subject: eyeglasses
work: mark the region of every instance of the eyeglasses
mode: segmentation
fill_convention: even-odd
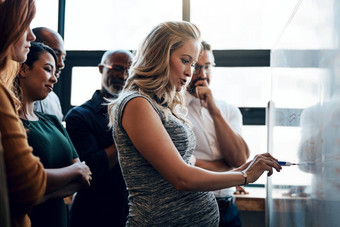
[[[107,71],[111,71],[119,73],[125,73],[125,75],[129,75],[129,69],[123,67],[118,65],[112,65],[104,64],[100,64],[103,66],[109,70]]]
[[[202,69],[206,72],[210,72],[213,66],[215,66],[215,63],[211,64],[202,65],[195,63],[197,64],[193,65],[194,71],[193,69],[193,74],[198,74],[200,73]]]

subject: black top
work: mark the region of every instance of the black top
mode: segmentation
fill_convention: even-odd
[[[65,118],[66,124],[66,128],[81,160],[85,162],[90,168],[93,175],[90,188],[86,190],[78,192],[73,203],[71,213],[71,226],[125,226],[126,217],[128,211],[126,187],[118,163],[110,171],[108,158],[103,148],[111,146],[114,142],[113,140],[112,131],[108,126],[108,120],[107,107],[104,103],[104,99],[100,96],[100,92],[98,89],[91,99],[80,106],[72,108],[67,114]]]

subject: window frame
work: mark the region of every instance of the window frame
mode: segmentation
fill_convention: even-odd
[[[105,51],[101,50],[97,50],[95,51],[67,51],[67,58],[65,62],[65,67],[62,72],[62,75],[59,79],[59,83],[56,84],[54,88],[55,93],[59,96],[61,103],[64,116],[66,115],[68,111],[72,108],[71,101],[72,75],[72,68],[79,66],[97,66],[100,61],[102,56]],[[213,50],[215,59],[216,67],[270,67],[270,62],[271,50],[267,49],[253,49],[231,50],[226,49],[222,50]],[[243,125],[266,125],[266,107],[239,107],[243,117]],[[65,30],[66,0],[59,0],[58,25],[58,32],[64,39]],[[182,21],[190,21],[190,0],[183,0],[182,15]],[[264,184],[253,184],[249,187],[264,187]]]
[[[54,88],[55,93],[59,96],[61,103],[64,116],[72,108],[71,101],[72,73],[72,68],[78,66],[97,66],[100,61],[102,56],[105,51],[67,51],[67,59],[65,63],[65,67],[62,72],[62,75],[59,79],[59,83],[56,84]],[[215,57],[216,67],[269,67],[270,61],[270,50],[213,50],[214,55]],[[244,125],[265,125],[265,107],[253,108],[255,107],[239,107],[240,110],[243,116],[243,121]]]
[[[101,59],[101,57],[104,51],[67,51],[67,59],[65,63],[65,67],[62,72],[62,75],[59,80],[54,89],[55,93],[59,96],[61,103],[64,116],[72,108],[71,101],[72,73],[72,68],[76,66],[97,66]],[[213,50],[216,64],[216,67],[270,67],[270,50],[263,49],[261,50]],[[265,125],[265,116],[266,108],[242,107],[239,107],[243,116],[243,121],[244,125]],[[65,24],[66,0],[59,0],[58,25],[58,31],[61,36],[64,37]],[[190,0],[183,0],[182,15],[182,21],[190,21]]]

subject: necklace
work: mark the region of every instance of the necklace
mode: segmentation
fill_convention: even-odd
[[[27,117],[27,114],[24,108],[22,110],[24,116],[24,120],[26,121],[23,121],[25,128],[30,128],[31,125],[30,122]]]

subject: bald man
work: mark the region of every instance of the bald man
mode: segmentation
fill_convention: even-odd
[[[68,112],[66,116],[66,128],[73,143],[78,152],[80,159],[85,161],[91,169],[93,176],[91,187],[87,190],[78,192],[74,200],[71,210],[71,227],[100,226],[125,226],[126,218],[128,212],[127,193],[126,188],[117,159],[117,151],[113,139],[112,132],[108,127],[107,105],[103,105],[105,102],[105,98],[116,98],[125,84],[130,66],[132,61],[132,55],[129,51],[121,50],[106,51],[102,57],[101,63],[98,66],[99,71],[102,75],[101,86],[101,90],[96,91],[91,99],[80,106],[75,107]]]
[[[64,62],[66,57],[66,52],[64,48],[64,42],[60,34],[48,28],[44,27],[39,27],[32,29],[32,30],[36,37],[35,42],[41,42],[50,47],[54,50],[57,56],[57,62],[56,77],[59,78],[61,71],[65,66]],[[60,101],[57,95],[52,91],[44,100],[35,102],[34,107],[35,111],[56,115],[60,121],[63,121],[63,115],[61,106]]]

